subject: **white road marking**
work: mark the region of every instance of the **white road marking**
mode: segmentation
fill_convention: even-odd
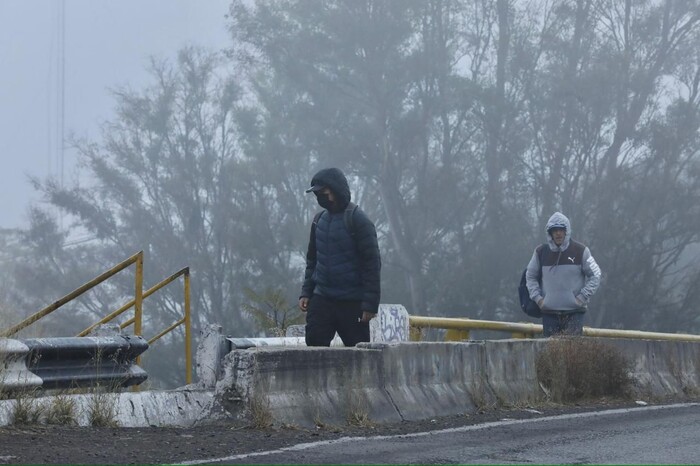
[[[337,439],[305,443],[295,445],[274,450],[248,453],[216,458],[193,460],[171,464],[178,465],[195,465],[220,462],[227,462],[249,458],[276,454],[293,451],[300,451],[323,446],[371,440],[379,440],[412,438],[438,434],[463,432],[481,430],[496,427],[515,425],[536,422],[583,418],[620,414],[645,410],[673,409],[700,406],[700,403],[684,403],[680,404],[651,406],[629,408],[560,415],[529,419],[499,421],[439,430],[434,430],[422,432],[392,435],[363,437],[344,437]]]

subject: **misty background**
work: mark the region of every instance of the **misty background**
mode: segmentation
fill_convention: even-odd
[[[216,322],[235,337],[270,333],[302,319],[296,308],[311,220],[318,207],[304,190],[317,169],[336,165],[349,176],[353,198],[376,223],[383,263],[381,303],[403,303],[411,314],[523,321],[516,290],[522,271],[536,246],[546,240],[545,221],[557,209],[570,218],[573,238],[588,245],[604,273],[601,287],[588,308],[586,326],[693,333],[700,331],[700,247],[700,0],[274,0],[219,2],[94,2],[65,0],[65,72],[61,87],[55,27],[59,2],[15,2],[0,0],[1,132],[3,213],[0,217],[0,317],[12,325],[140,250],[144,250],[147,288],[184,266],[192,267],[194,329]],[[32,331],[52,336],[73,335],[133,297],[133,271],[128,271],[53,314]],[[178,283],[144,301],[144,334],[150,337],[182,316],[182,286]],[[182,379],[182,334],[177,332],[156,343],[146,359],[162,361],[148,371],[166,386]],[[57,155],[61,132],[65,137],[63,159]]]

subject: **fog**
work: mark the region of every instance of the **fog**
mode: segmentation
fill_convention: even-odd
[[[0,0],[0,138],[2,162],[0,230],[0,319],[16,322],[139,251],[145,251],[144,285],[148,287],[185,266],[191,266],[194,329],[217,322],[232,336],[272,334],[303,318],[297,308],[311,221],[320,206],[305,191],[315,170],[336,165],[348,175],[353,199],[376,224],[382,260],[382,302],[404,304],[410,314],[531,322],[520,310],[516,292],[521,272],[545,236],[545,222],[557,210],[570,218],[572,238],[587,245],[602,270],[601,286],[590,302],[584,324],[592,327],[690,333],[700,331],[700,92],[700,0],[610,1],[552,0],[282,0],[65,2],[65,86],[58,86],[57,1],[27,2]],[[49,325],[53,335],[76,333],[133,297],[132,270],[74,304]],[[150,336],[182,316],[182,289],[177,285],[148,298],[144,333]],[[159,341],[161,351],[180,352],[181,333]],[[71,143],[60,163],[57,133],[62,126]],[[43,204],[26,178],[35,177]]]
[[[0,197],[3,201],[0,213],[0,228],[27,227],[27,209],[30,203],[39,199],[28,181],[28,177],[61,176],[61,160],[59,131],[62,114],[65,136],[97,138],[101,124],[112,117],[115,102],[109,90],[125,86],[139,88],[147,84],[146,66],[150,56],[172,59],[183,46],[192,45],[222,49],[228,45],[229,39],[223,20],[230,2],[223,0],[197,1],[193,0],[0,0],[0,158],[2,165],[0,172]],[[61,5],[64,5],[64,106],[61,114],[59,103],[61,92],[59,57]],[[76,152],[67,146],[63,155],[63,177],[65,183],[76,181]]]

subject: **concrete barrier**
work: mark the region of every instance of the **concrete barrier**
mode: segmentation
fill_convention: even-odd
[[[403,305],[395,304],[380,304],[378,311],[377,316],[370,321],[370,342],[404,342],[409,341],[409,314]]]
[[[409,341],[409,314],[403,305],[397,304],[380,304],[378,310],[376,317],[370,320],[370,342],[394,342]],[[305,325],[293,325],[288,327],[285,336],[289,338],[300,338],[300,344],[304,346]],[[336,334],[330,346],[342,346],[342,342],[337,334]]]
[[[236,419],[242,420],[248,416],[252,403],[271,411],[276,419],[284,422],[310,425],[321,423],[345,423],[348,417],[359,412],[372,413],[374,419],[381,422],[402,420],[384,387],[382,352],[371,349],[345,348],[315,348],[301,347],[295,348],[257,347],[250,349],[233,351],[226,356],[224,363],[224,373],[216,388],[217,397],[226,411]]]
[[[633,366],[632,375],[636,382],[636,389],[638,396],[654,399],[659,398],[688,396],[695,397],[700,397],[700,343],[669,341],[632,340],[625,339],[615,340],[603,338],[596,339],[616,346],[629,358]]]
[[[362,412],[375,422],[424,419],[436,416],[468,413],[485,406],[524,406],[545,401],[547,396],[536,376],[536,358],[551,340],[543,339],[518,340],[453,342],[362,343],[356,348],[285,348],[263,347],[232,351],[224,358],[222,378],[216,384],[216,402],[227,415],[240,420],[250,416],[254,404],[267,410],[276,422],[309,425],[320,422],[335,424],[346,422],[350,413]],[[600,339],[603,343],[615,345],[632,363],[635,396],[648,399],[669,399],[700,395],[700,343],[686,342]]]
[[[189,427],[203,421],[209,422],[217,419],[210,417],[213,398],[213,391],[189,390],[174,390],[170,391],[156,391],[89,394],[62,394],[63,404],[69,399],[74,405],[74,424],[81,426],[91,426],[90,411],[98,405],[103,413],[111,412],[115,423],[121,427],[162,427],[166,426]],[[17,399],[0,400],[0,427],[12,424],[13,412]],[[49,412],[56,400],[55,396],[34,397],[31,401],[37,409],[44,413]]]
[[[209,350],[197,353],[198,374],[207,376],[211,389],[202,389],[201,380],[189,389],[177,391],[105,394],[115,407],[119,424],[123,426],[185,426],[225,419],[250,423],[253,408],[267,412],[277,425],[283,423],[303,425],[324,424],[344,424],[353,418],[382,422],[424,419],[445,415],[467,414],[483,407],[525,406],[545,401],[547,395],[537,380],[535,361],[551,340],[544,339],[441,342],[362,343],[356,348],[308,348],[304,346],[278,347],[255,347],[225,352],[227,342],[216,325],[204,340],[210,341]],[[650,401],[690,399],[700,399],[700,343],[641,340],[615,340],[604,338],[601,343],[615,346],[631,361],[637,399]],[[89,421],[84,407],[92,395],[71,395],[80,401],[79,425],[88,425]],[[6,425],[14,400],[0,401],[0,425]],[[50,397],[42,397],[38,403],[51,404]]]

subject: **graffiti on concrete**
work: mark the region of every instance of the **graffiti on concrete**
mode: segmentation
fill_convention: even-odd
[[[408,313],[402,305],[392,304],[380,304],[378,314],[371,324],[371,341],[384,342],[393,342],[408,341],[409,331]]]

